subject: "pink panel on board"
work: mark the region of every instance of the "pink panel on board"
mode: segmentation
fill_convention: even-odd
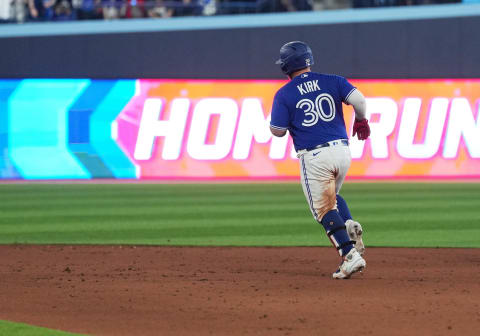
[[[118,143],[140,169],[140,178],[252,178],[299,177],[298,163],[289,138],[272,138],[269,129],[269,117],[274,94],[286,81],[271,80],[137,80],[137,93],[117,118],[118,128]],[[480,177],[480,121],[479,117],[480,79],[466,80],[351,80],[353,84],[360,89],[367,98],[367,108],[372,130],[371,138],[364,142],[351,138],[352,164],[348,176],[359,178],[380,177],[395,178],[422,177]],[[353,113],[351,106],[343,106],[347,129],[351,132]]]

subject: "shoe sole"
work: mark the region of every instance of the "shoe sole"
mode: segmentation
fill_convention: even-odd
[[[361,272],[366,268],[366,263],[364,262],[357,265],[356,264],[350,273],[350,274],[343,277],[337,277],[333,276],[334,279],[349,279],[354,273]],[[344,273],[339,273],[342,274]]]

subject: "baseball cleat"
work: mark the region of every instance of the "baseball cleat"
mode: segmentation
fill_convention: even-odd
[[[366,266],[366,262],[355,248],[352,248],[347,255],[343,257],[343,261],[336,272],[332,275],[334,279],[348,279],[353,274],[357,272],[361,272]]]
[[[361,224],[357,222],[350,219],[345,222],[347,232],[351,240],[355,241],[355,247],[358,252],[362,255],[365,253],[365,246],[362,239],[363,231]]]

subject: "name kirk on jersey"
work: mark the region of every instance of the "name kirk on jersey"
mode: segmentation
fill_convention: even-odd
[[[318,84],[318,80],[311,80],[313,81],[308,81],[299,85],[297,85],[297,88],[301,94],[302,95],[306,93],[308,93],[316,91],[321,90]]]

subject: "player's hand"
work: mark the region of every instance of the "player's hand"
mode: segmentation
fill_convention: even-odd
[[[353,135],[354,137],[357,133],[357,138],[360,140],[365,140],[369,137],[370,133],[370,129],[367,118],[362,120],[355,119],[353,127]]]

